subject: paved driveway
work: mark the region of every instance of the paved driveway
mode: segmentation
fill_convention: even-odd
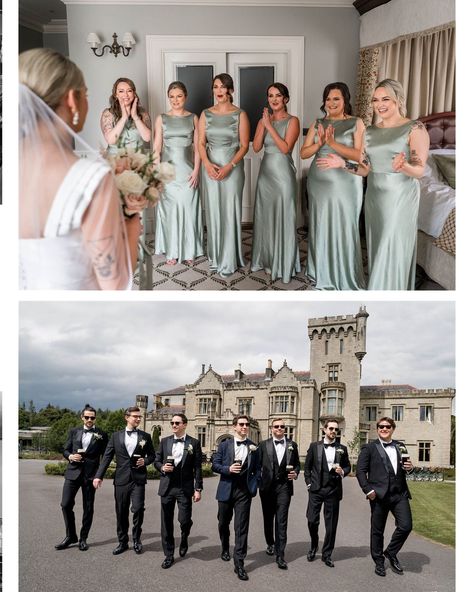
[[[232,562],[226,563],[220,559],[220,545],[217,529],[217,505],[215,494],[218,478],[204,479],[203,500],[195,506],[188,554],[184,560],[177,557],[174,565],[166,571],[160,568],[163,557],[160,539],[160,508],[156,480],[147,485],[146,509],[143,535],[144,553],[138,556],[131,550],[117,557],[112,556],[112,550],[117,545],[112,481],[106,480],[96,496],[94,523],[89,537],[90,550],[82,553],[75,546],[63,551],[56,551],[53,546],[65,536],[60,503],[63,478],[44,475],[44,461],[22,460],[20,464],[20,545],[19,572],[20,592],[63,592],[67,591],[134,592],[216,592],[236,588],[256,592],[303,592],[310,591],[339,592],[366,592],[372,590],[422,592],[454,592],[455,554],[453,549],[426,540],[414,534],[410,536],[399,556],[406,573],[400,577],[387,569],[387,578],[376,577],[369,551],[369,507],[355,479],[346,477],[334,555],[335,569],[328,568],[321,562],[319,552],[314,563],[307,562],[308,536],[305,516],[307,495],[302,477],[297,482],[290,512],[286,558],[289,565],[288,571],[279,570],[273,560],[264,553],[265,546],[260,501],[256,496],[252,505],[248,553],[246,564],[250,579],[247,583],[239,581],[233,571]],[[81,516],[81,495],[77,499],[77,515]]]

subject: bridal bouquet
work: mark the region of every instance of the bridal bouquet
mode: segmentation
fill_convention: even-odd
[[[175,179],[175,168],[171,163],[165,162],[155,165],[152,151],[147,153],[142,150],[129,145],[130,146],[119,148],[116,154],[110,154],[106,157],[113,170],[117,187],[121,197],[125,214],[131,216],[149,206],[155,205],[160,199],[164,184]]]

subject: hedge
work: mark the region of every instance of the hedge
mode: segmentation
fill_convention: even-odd
[[[44,468],[47,475],[57,475],[64,476],[68,463],[67,461],[62,461],[57,463],[47,463]],[[147,468],[147,478],[151,480],[160,478],[160,473],[150,464]],[[209,463],[202,464],[202,477],[212,477],[214,474]],[[115,469],[115,463],[111,463],[105,474],[105,478],[109,479],[114,477]]]

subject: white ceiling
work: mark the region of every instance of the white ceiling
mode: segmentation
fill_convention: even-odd
[[[19,0],[19,20],[20,24],[40,31],[44,30],[45,25],[49,25],[53,21],[66,21],[66,7],[62,0]]]

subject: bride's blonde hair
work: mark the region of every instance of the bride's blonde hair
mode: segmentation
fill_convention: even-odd
[[[78,91],[86,86],[82,72],[76,64],[60,53],[48,48],[35,48],[21,53],[19,57],[19,82],[28,87],[46,103],[51,109],[56,110],[65,94],[70,90]]]
[[[399,112],[402,117],[406,117],[407,112],[406,105],[406,97],[405,92],[401,83],[395,80],[391,79],[385,79],[378,83],[375,89],[380,88],[384,88],[387,92],[398,104]]]

